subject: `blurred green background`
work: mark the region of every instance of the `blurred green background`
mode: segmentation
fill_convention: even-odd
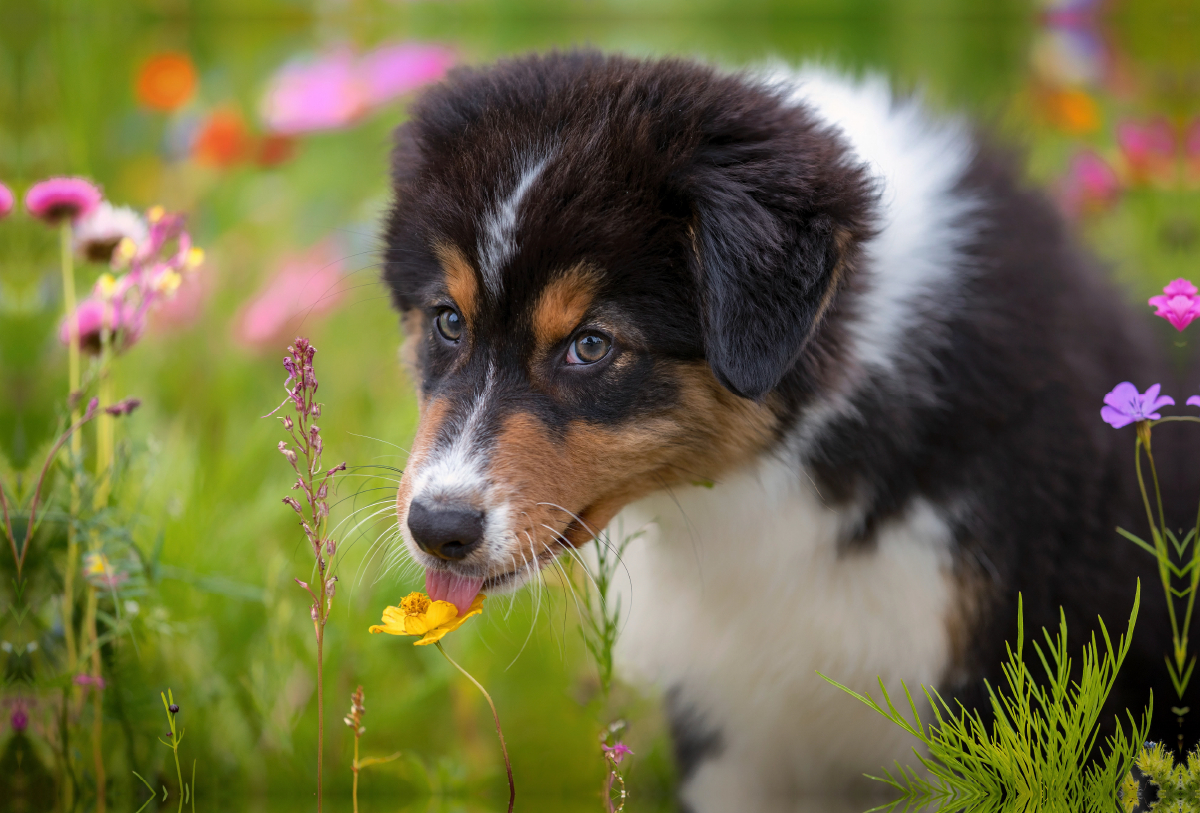
[[[425,807],[431,791],[456,809],[488,809],[503,797],[503,771],[485,704],[435,653],[365,631],[384,607],[420,583],[384,546],[392,524],[386,504],[417,420],[411,387],[397,365],[398,323],[377,280],[377,226],[385,205],[389,131],[403,119],[410,90],[450,63],[479,64],[515,52],[586,45],[644,55],[689,55],[730,66],[818,59],[853,73],[882,72],[904,91],[920,90],[935,109],[968,113],[1021,154],[1030,182],[1046,186],[1136,301],[1178,276],[1195,276],[1200,252],[1200,44],[1195,5],[1164,0],[1044,5],[1004,0],[800,0],[529,0],[433,3],[283,0],[4,2],[0,6],[0,178],[18,193],[49,174],[93,177],[115,203],[184,211],[209,260],[200,275],[117,364],[117,393],[142,397],[145,406],[118,429],[135,462],[122,485],[138,546],[149,555],[161,544],[160,567],[123,597],[135,632],[104,652],[113,676],[104,698],[108,770],[118,800],[136,793],[132,769],[153,780],[169,771],[158,692],[170,685],[183,708],[184,758],[197,761],[198,809],[296,809],[311,800],[316,727],[307,601],[291,577],[307,575],[311,560],[290,511],[279,503],[293,479],[274,447],[282,435],[276,422],[259,419],[283,398],[281,358],[289,338],[302,331],[317,345],[327,460],[364,467],[342,487],[334,519],[373,517],[344,541],[339,603],[327,637],[327,799],[348,809],[352,738],[340,721],[356,684],[366,691],[364,754],[405,753],[404,759],[363,774],[364,810]],[[668,747],[654,697],[622,688],[612,709],[597,708],[595,671],[584,657],[571,597],[550,578],[551,590],[492,601],[490,611],[448,640],[448,647],[492,692],[502,716],[524,809],[599,809],[598,720],[619,712],[631,721],[633,811],[669,804],[672,779]],[[51,441],[66,384],[55,233],[21,214],[0,224],[0,466],[26,470]],[[355,65],[390,48],[403,48],[427,71],[312,128],[279,124],[268,97],[281,82],[332,81],[321,67]],[[32,734],[51,723],[49,700],[34,697]],[[83,267],[78,282],[85,291],[102,269]],[[0,753],[11,732],[0,724]]]

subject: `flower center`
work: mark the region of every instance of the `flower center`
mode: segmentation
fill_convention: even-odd
[[[425,594],[418,592],[413,592],[401,600],[401,608],[407,616],[418,616],[425,613],[428,609],[431,603],[429,599]]]

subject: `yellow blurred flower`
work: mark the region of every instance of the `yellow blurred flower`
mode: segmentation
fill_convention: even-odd
[[[399,607],[389,606],[383,611],[382,624],[370,626],[370,633],[385,633],[393,635],[424,636],[413,645],[427,645],[436,643],[448,633],[458,629],[468,618],[482,613],[483,593],[477,594],[466,612],[460,615],[454,604],[444,601],[431,601],[424,593],[414,592],[402,599]]]
[[[198,247],[191,247],[187,253],[185,263],[185,270],[190,271],[194,270],[204,263],[205,255],[204,250]]]
[[[106,300],[111,298],[115,292],[117,284],[114,275],[107,273],[102,273],[97,280],[94,289],[98,296]]]

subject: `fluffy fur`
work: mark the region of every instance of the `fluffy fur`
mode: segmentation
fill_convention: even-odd
[[[423,417],[396,504],[409,549],[420,564],[501,590],[516,587],[563,549],[581,545],[624,508],[624,525],[649,531],[628,555],[634,595],[620,653],[631,671],[663,687],[671,716],[686,801],[698,810],[735,810],[751,801],[843,786],[909,752],[910,742],[815,676],[818,670],[856,688],[927,684],[972,706],[981,704],[1016,628],[1016,594],[1024,594],[1027,630],[1055,624],[1061,605],[1078,643],[1102,614],[1113,630],[1127,618],[1138,574],[1146,587],[1139,632],[1111,707],[1141,709],[1151,685],[1161,706],[1171,695],[1162,664],[1166,615],[1150,558],[1116,535],[1115,526],[1145,531],[1133,473],[1132,434],[1107,427],[1098,416],[1102,395],[1123,378],[1144,386],[1169,377],[1144,324],[1132,318],[1067,234],[1057,213],[959,120],[933,118],[914,100],[895,99],[880,80],[850,81],[822,71],[730,75],[686,61],[643,61],[588,52],[522,58],[455,74],[422,97],[398,136],[385,275],[406,323],[406,353],[420,387]],[[413,539],[405,519],[413,501],[481,519],[482,532],[451,561]],[[606,356],[590,365],[571,362],[577,341],[598,334],[611,342]],[[448,341],[434,324],[448,308],[464,319],[462,336]]]

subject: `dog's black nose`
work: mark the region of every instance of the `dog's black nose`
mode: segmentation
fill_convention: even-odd
[[[483,512],[459,504],[431,505],[414,500],[409,507],[408,524],[414,539],[422,550],[434,556],[448,560],[459,560],[465,558],[482,543],[485,516]]]

